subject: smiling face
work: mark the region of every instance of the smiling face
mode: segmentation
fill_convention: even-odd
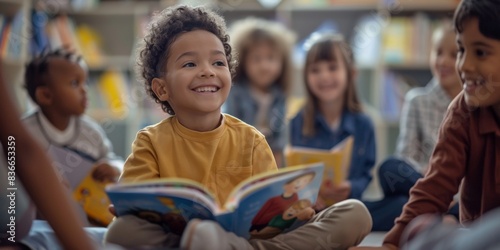
[[[433,75],[437,78],[439,83],[444,89],[449,90],[456,89],[460,88],[460,80],[457,72],[455,66],[457,56],[457,52],[456,37],[454,31],[451,27],[443,27],[434,33],[433,37],[431,53],[430,58],[430,64]]]
[[[157,97],[162,101],[168,101],[176,115],[205,115],[209,114],[220,115],[220,108],[226,99],[229,93],[231,85],[231,77],[223,45],[221,41],[213,34],[204,30],[197,30],[184,33],[177,38],[170,46],[166,64],[164,76],[160,78],[153,79],[153,90]]]
[[[465,93],[465,100],[468,105],[475,107],[482,107],[493,106],[497,108],[500,106],[500,71],[498,68],[500,64],[500,41],[486,37],[480,32],[477,18],[471,18],[463,23],[463,31],[457,34],[457,40],[459,51],[457,61],[457,68],[460,75]]]
[[[334,57],[333,55],[334,60],[321,60],[311,63],[309,67],[306,69],[307,85],[313,95],[322,103],[341,102],[346,92],[348,79],[348,75],[346,66],[344,62],[341,58],[341,53],[338,48],[333,49]]]
[[[251,83],[255,85],[255,87],[262,89],[267,89],[273,84],[277,81],[283,68],[283,57],[280,51],[275,48],[268,42],[261,42],[248,49],[248,53],[245,59],[245,71]]]

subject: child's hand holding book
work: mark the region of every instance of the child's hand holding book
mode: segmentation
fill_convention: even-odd
[[[338,184],[334,184],[331,180],[324,180],[324,181],[320,190],[318,200],[315,205],[315,209],[320,210],[324,209],[328,204],[333,202],[330,201],[339,202],[348,199],[351,193],[351,185],[350,181],[346,180]]]
[[[120,175],[120,170],[116,167],[109,164],[105,162],[103,162],[96,165],[92,173],[92,177],[96,180],[100,182],[111,182],[116,183]]]

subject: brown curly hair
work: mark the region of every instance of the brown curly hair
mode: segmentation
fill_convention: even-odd
[[[282,71],[275,83],[285,94],[288,94],[293,76],[292,50],[296,39],[296,34],[285,26],[275,21],[270,21],[253,17],[249,17],[235,22],[230,29],[230,35],[232,39],[231,43],[236,53],[238,64],[235,70],[235,81],[240,84],[244,83],[248,81],[248,77],[245,71],[245,59],[248,55],[249,51],[257,44],[261,43],[265,43],[270,45],[281,53],[283,66]]]
[[[219,15],[209,9],[202,7],[193,7],[182,5],[180,6],[167,8],[153,16],[143,41],[138,48],[138,70],[138,75],[142,77],[140,81],[144,83],[147,94],[153,98],[155,102],[161,104],[163,111],[171,115],[176,115],[170,104],[166,101],[160,101],[152,89],[152,79],[163,76],[170,47],[179,36],[187,32],[197,30],[204,30],[212,33],[219,38],[223,45],[230,72],[234,76],[234,67],[236,63],[232,58],[231,53],[232,49],[229,43],[229,37],[224,19]]]

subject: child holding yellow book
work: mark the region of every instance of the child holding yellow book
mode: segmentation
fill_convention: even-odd
[[[90,217],[91,222],[107,225],[112,217],[108,212],[106,208],[109,204],[104,192],[104,184],[116,181],[120,175],[122,161],[113,153],[112,146],[103,129],[92,119],[84,115],[87,105],[87,78],[86,65],[79,55],[64,49],[58,49],[53,51],[49,51],[35,58],[28,64],[25,75],[25,85],[28,93],[32,100],[38,105],[38,109],[23,118],[23,123],[46,151],[52,158],[59,172],[72,190],[76,192],[75,196],[80,197],[78,203],[85,203],[89,200],[83,200],[82,193],[85,197],[94,196],[99,192],[103,200],[94,204],[101,204],[99,210]],[[83,209],[87,210],[87,215],[91,209],[84,205]],[[79,186],[83,183],[86,187]]]
[[[303,147],[321,150],[329,150],[349,137],[353,138],[352,152],[350,156],[350,166],[346,168],[347,173],[341,174],[346,177],[340,181],[328,180],[323,184],[316,207],[317,211],[323,209],[332,202],[338,202],[351,198],[360,200],[362,195],[372,178],[371,171],[375,163],[376,154],[374,129],[371,119],[362,112],[362,106],[356,93],[355,82],[356,70],[352,50],[340,35],[326,34],[311,42],[311,46],[308,50],[304,70],[305,85],[307,92],[307,98],[305,106],[290,122],[290,142],[292,147]],[[405,201],[395,199],[387,201],[383,204],[372,202],[365,202],[372,216],[373,222],[373,231],[391,227],[393,219],[399,214]],[[393,210],[379,209],[388,202],[397,204]]]

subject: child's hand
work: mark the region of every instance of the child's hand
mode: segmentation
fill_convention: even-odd
[[[320,197],[322,196],[318,196],[318,197],[315,204],[314,204],[313,208],[317,211],[319,211],[323,210],[326,206],[324,200]]]
[[[337,185],[335,185],[330,181],[327,180],[321,188],[320,191],[320,196],[324,198],[325,199],[329,199],[333,200],[337,202],[342,201],[348,198],[351,193],[351,185],[350,181],[345,181]]]
[[[108,207],[108,211],[113,215],[117,217],[116,212],[116,211],[113,204],[110,204]]]
[[[310,220],[315,214],[315,210],[313,208],[309,207],[308,207],[304,209],[297,214],[297,219],[300,220]]]
[[[120,174],[120,172],[117,167],[112,166],[107,163],[99,163],[95,168],[92,174],[92,177],[96,180],[100,182],[115,182],[117,181]]]

